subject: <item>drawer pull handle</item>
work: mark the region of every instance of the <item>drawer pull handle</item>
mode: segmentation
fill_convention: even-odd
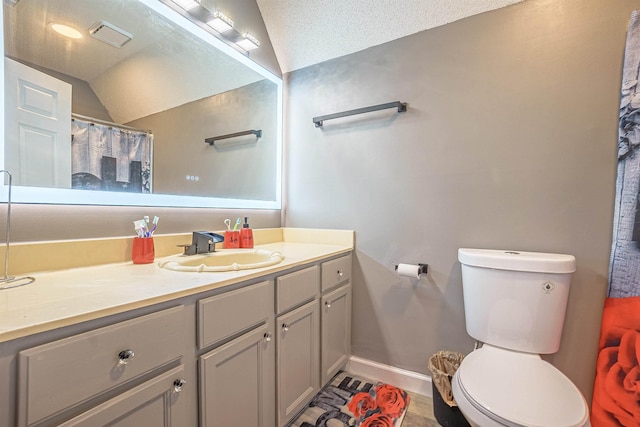
[[[186,383],[187,382],[186,379],[177,379],[173,382],[173,386],[174,392],[178,393],[182,391],[183,387]]]
[[[283,322],[282,327],[283,332],[287,332],[289,329],[289,325],[285,323],[284,324]]]
[[[135,355],[134,351],[130,349],[128,349],[120,352],[118,356],[119,360],[118,359],[118,364],[122,365],[126,365],[129,361],[133,359]]]
[[[268,332],[264,334],[264,338],[265,342],[270,342],[272,339],[272,334]]]
[[[331,308],[331,303],[330,301],[327,301],[326,300],[325,305],[327,309]]]

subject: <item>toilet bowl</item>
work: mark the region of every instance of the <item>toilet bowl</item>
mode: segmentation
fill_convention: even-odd
[[[570,255],[479,249],[459,249],[458,258],[461,264],[466,327],[468,334],[484,345],[465,356],[452,380],[453,395],[463,415],[473,427],[577,427],[590,426],[588,405],[578,388],[559,370],[541,358],[540,354],[552,354],[559,350],[570,284],[571,275],[575,270],[575,257]]]
[[[588,404],[576,386],[561,372],[537,355],[517,352],[486,345],[469,354],[463,361],[452,380],[453,393],[460,410],[472,426],[489,427],[534,427],[581,427],[590,426]]]

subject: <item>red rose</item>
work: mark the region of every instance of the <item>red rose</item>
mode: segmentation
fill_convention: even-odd
[[[366,419],[361,425],[361,427],[393,427],[393,419],[389,416],[385,414],[378,413]]]
[[[376,401],[377,406],[381,409],[381,413],[396,419],[400,417],[410,401],[410,398],[407,393],[403,390],[387,384],[382,384],[375,387]]]
[[[347,407],[352,414],[353,414],[355,418],[360,419],[367,416],[368,412],[377,410],[377,407],[375,399],[369,393],[365,392],[360,392],[353,396],[351,400],[348,402]]]
[[[600,350],[597,361],[592,408],[591,420],[594,426],[604,427],[623,426],[628,427],[640,425],[640,407],[638,403],[640,392],[640,369],[638,365],[640,358],[640,326],[637,314],[640,309],[640,297],[619,299],[608,299],[605,304],[600,342]]]

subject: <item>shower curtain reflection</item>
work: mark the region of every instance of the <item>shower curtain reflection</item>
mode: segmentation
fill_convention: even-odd
[[[72,122],[72,188],[76,189],[147,193],[152,191],[151,159],[153,143],[153,136],[150,132],[136,131],[74,118]]]

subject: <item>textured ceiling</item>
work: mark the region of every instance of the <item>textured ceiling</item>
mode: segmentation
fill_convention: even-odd
[[[256,0],[262,15],[274,50],[283,72],[287,72],[358,51],[431,28],[443,25],[470,16],[518,3],[524,0],[338,0],[328,1],[306,0]]]

